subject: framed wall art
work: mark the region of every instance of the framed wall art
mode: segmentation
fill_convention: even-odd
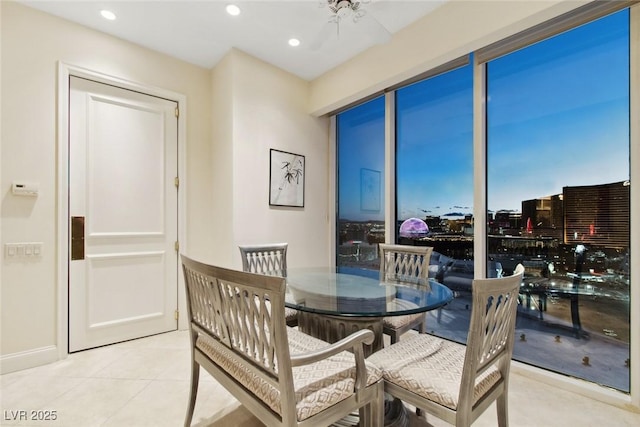
[[[274,149],[270,149],[270,180],[269,203],[272,206],[281,206],[304,207],[304,189],[305,167],[305,157],[301,155]]]

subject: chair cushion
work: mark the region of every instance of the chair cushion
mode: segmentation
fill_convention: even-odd
[[[296,413],[299,422],[353,395],[355,380],[355,360],[353,354],[345,351],[321,361],[307,365],[293,368],[293,375],[296,403]],[[243,365],[235,363],[231,350],[217,351],[211,343],[211,337],[200,335],[196,343],[196,347],[206,354],[210,359],[227,372],[237,381],[252,392],[275,412],[281,415],[281,404],[280,393],[278,389],[252,372]],[[292,355],[326,347],[327,343],[303,333],[295,329],[287,327],[290,351]],[[374,384],[382,379],[382,371],[367,361],[367,386]]]
[[[388,316],[383,319],[383,327],[393,329],[398,329],[409,324],[419,320],[424,320],[426,314],[422,313],[415,314],[396,316]],[[410,301],[399,299],[395,299],[394,304],[398,307],[409,310],[410,309],[418,308],[418,306]]]
[[[416,394],[453,410],[457,409],[459,393],[465,356],[466,346],[445,340],[426,334],[418,334],[400,341],[370,356],[367,360],[382,369],[385,381],[392,383]],[[473,400],[474,404],[501,379],[501,374],[496,367],[492,366],[479,376],[475,385]]]
[[[297,310],[287,307],[285,307],[285,320],[288,321],[292,320],[297,318]]]
[[[287,323],[287,324],[291,321],[297,319],[298,315],[298,311],[295,309],[288,307],[285,306],[285,319]],[[285,301],[289,301],[290,302],[294,301],[293,297],[288,291],[285,295]]]

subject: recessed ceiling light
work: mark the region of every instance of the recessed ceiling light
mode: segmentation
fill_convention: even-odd
[[[300,45],[300,41],[299,40],[295,38],[291,38],[290,40],[289,38],[288,44],[291,46],[296,47]]]
[[[226,6],[226,9],[227,13],[233,16],[235,16],[239,15],[241,11],[239,7],[233,4],[230,4]]]
[[[108,10],[103,10],[99,13],[101,13],[102,17],[108,20],[114,20],[116,19],[116,15],[112,12]]]

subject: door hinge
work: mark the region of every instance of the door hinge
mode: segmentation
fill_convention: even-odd
[[[179,188],[179,177],[175,177],[174,180],[174,184],[176,188]]]
[[[179,318],[179,311],[177,310],[174,311],[174,316],[175,320],[178,320]]]
[[[179,118],[179,109],[177,106],[175,109],[175,117],[178,118]]]
[[[175,241],[174,246],[176,252],[180,251],[179,250],[179,242],[177,241]]]

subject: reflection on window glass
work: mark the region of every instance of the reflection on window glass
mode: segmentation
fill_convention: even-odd
[[[457,260],[473,268],[473,225],[472,220],[473,182],[473,71],[471,64],[428,79],[396,91],[396,211],[398,244],[425,245],[434,247],[433,264],[439,264],[443,268]],[[467,281],[470,288],[472,274]]]
[[[629,229],[630,225],[629,104],[629,13],[625,10],[490,62],[487,68],[487,128],[488,257],[491,262],[499,263],[508,275],[518,262],[526,267],[514,359],[593,381],[629,392]],[[541,354],[535,341],[526,337],[542,330],[556,345],[552,354]],[[606,353],[604,358],[589,356]],[[601,368],[584,369],[595,364]]]
[[[430,277],[444,284],[457,293],[456,299],[444,310],[429,313],[427,323],[430,333],[465,343],[468,329],[469,310],[457,311],[457,307],[469,308],[472,282],[474,275],[473,256],[473,68],[470,64],[398,90],[396,96],[396,194],[397,242],[406,245],[424,245],[434,247],[430,262]]]
[[[344,271],[377,277],[379,265],[378,258],[378,243],[384,242],[385,229],[384,212],[384,196],[385,106],[384,97],[380,97],[337,115],[337,151],[338,189],[337,260],[336,265]]]

